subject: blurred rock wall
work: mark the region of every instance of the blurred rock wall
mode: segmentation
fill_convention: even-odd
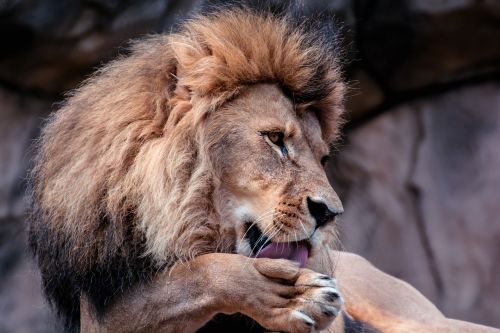
[[[351,81],[345,138],[335,150],[328,171],[332,182],[343,200],[346,210],[339,225],[345,249],[362,254],[382,269],[413,284],[449,316],[500,327],[500,124],[500,2],[493,0],[417,0],[395,1],[361,0],[305,1],[307,10],[326,10],[336,13],[345,26],[345,44],[347,51],[346,77]],[[128,0],[80,0],[64,1],[0,0],[0,204],[0,332],[51,332],[57,329],[52,315],[41,297],[38,278],[25,250],[24,222],[26,205],[24,198],[26,173],[32,154],[30,148],[43,120],[62,100],[64,92],[73,88],[99,65],[117,55],[127,40],[150,33],[166,31],[189,11],[199,7],[202,1],[148,0],[139,2]]]
[[[500,83],[486,83],[469,87],[463,87],[433,97],[402,104],[349,132],[335,164],[330,166],[333,182],[338,188],[345,205],[345,213],[340,224],[345,248],[364,255],[384,271],[408,281],[433,301],[445,314],[457,318],[499,326],[500,302],[500,191]]]

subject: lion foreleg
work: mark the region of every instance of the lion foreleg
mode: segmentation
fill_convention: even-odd
[[[330,254],[336,263],[335,275],[338,280],[341,291],[345,299],[345,310],[357,320],[368,324],[385,333],[450,333],[454,332],[473,333],[500,333],[500,330],[470,323],[454,320],[447,318],[426,298],[408,283],[391,276],[377,269],[365,259],[352,253],[331,251]]]
[[[325,275],[306,269],[301,269],[298,265],[287,260],[260,258],[256,259],[234,254],[213,253],[201,256],[185,264],[178,264],[167,272],[157,274],[152,282],[138,286],[120,297],[100,317],[93,315],[84,296],[81,302],[81,332],[194,332],[203,326],[217,313],[231,314],[241,313],[255,320],[264,327],[274,331],[282,331],[300,333],[308,333],[329,326],[342,306],[342,299],[337,292],[335,280]]]

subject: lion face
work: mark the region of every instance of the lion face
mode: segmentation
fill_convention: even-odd
[[[326,229],[333,227],[335,216],[343,212],[342,204],[327,179],[324,168],[329,152],[329,145],[323,140],[320,123],[312,110],[296,110],[291,100],[285,96],[276,85],[266,84],[259,84],[245,88],[239,97],[228,103],[209,120],[210,138],[217,138],[212,146],[214,159],[221,174],[224,204],[221,210],[226,213],[221,222],[227,226],[235,228],[237,240],[237,252],[248,256],[257,256],[272,243],[287,244],[304,244],[310,250],[318,236]],[[294,257],[295,250],[281,250],[286,258],[299,260]],[[280,256],[270,252],[270,256]]]

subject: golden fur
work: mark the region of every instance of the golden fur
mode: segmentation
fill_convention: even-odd
[[[68,327],[78,330],[81,304],[82,330],[92,332],[193,332],[207,324],[216,314],[245,314],[267,328],[279,331],[308,332],[318,329],[341,333],[350,324],[367,333],[367,328],[349,322],[347,315],[331,324],[342,304],[334,280],[324,274],[332,268],[330,255],[338,262],[337,270],[349,315],[386,332],[491,332],[495,330],[447,319],[411,287],[378,271],[361,258],[349,254],[314,251],[329,246],[332,226],[324,226],[309,239],[312,252],[308,268],[300,268],[289,261],[246,257],[254,252],[245,241],[246,226],[238,220],[240,211],[249,214],[264,234],[276,228],[271,237],[281,242],[304,240],[317,226],[306,212],[305,197],[321,195],[329,207],[341,207],[334,191],[329,187],[319,161],[337,135],[345,87],[340,76],[335,52],[303,22],[300,28],[287,15],[277,16],[247,9],[228,9],[188,20],[176,34],[152,36],[133,45],[130,54],[107,65],[76,90],[46,124],[39,143],[39,151],[32,176],[33,215],[30,225],[30,244],[37,258],[47,296],[65,317]],[[267,144],[255,131],[270,126],[284,132],[290,148],[286,159],[275,156],[276,147]],[[255,207],[274,210],[273,217]],[[178,265],[178,261],[188,261],[190,265]]]
[[[32,175],[33,191],[33,217],[30,227],[30,244],[37,256],[47,294],[59,308],[77,317],[76,301],[82,293],[91,294],[90,299],[98,308],[106,306],[115,290],[123,290],[137,281],[149,279],[154,272],[181,260],[186,261],[204,253],[233,251],[236,236],[221,228],[219,209],[221,174],[214,165],[214,159],[207,147],[212,139],[206,136],[207,130],[206,119],[220,108],[238,97],[246,88],[256,84],[267,83],[276,85],[293,103],[293,112],[314,114],[320,127],[321,140],[330,145],[337,138],[345,86],[340,76],[337,57],[315,33],[298,27],[285,15],[278,16],[245,9],[232,9],[196,17],[186,22],[177,34],[152,36],[132,45],[130,54],[106,65],[77,89],[48,121],[41,135],[39,152]],[[54,271],[57,266],[61,271],[57,275]]]
[[[205,115],[236,94],[243,86],[260,82],[278,82],[294,91],[303,90],[315,74],[316,67],[326,62],[335,63],[335,59],[323,59],[323,52],[310,45],[304,50],[304,36],[297,32],[290,35],[286,18],[278,19],[236,11],[208,18],[192,19],[179,34],[152,37],[134,45],[131,55],[108,65],[79,88],[51,120],[43,131],[39,160],[35,172],[37,198],[41,207],[45,207],[52,228],[65,231],[75,244],[85,252],[113,246],[108,239],[95,238],[96,246],[88,246],[88,235],[94,232],[101,213],[120,224],[130,208],[138,214],[141,229],[145,232],[148,251],[162,262],[192,257],[198,254],[214,250],[214,241],[218,239],[217,226],[206,220],[207,212],[213,211],[212,203],[202,194],[209,193],[213,176],[209,159],[198,145],[197,133],[201,131]],[[334,84],[322,100],[305,101],[326,112],[319,112],[325,141],[331,142],[336,136],[344,88],[335,65],[324,75],[332,76]],[[86,253],[78,258],[92,264],[98,254]],[[114,240],[116,246],[124,239],[118,224]],[[189,101],[196,98],[196,106]]]

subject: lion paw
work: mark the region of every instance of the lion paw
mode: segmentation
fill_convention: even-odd
[[[268,329],[272,331],[280,331],[296,333],[309,333],[327,328],[333,321],[339,313],[343,304],[343,300],[337,288],[335,279],[308,269],[301,269],[284,260],[261,259],[255,264],[260,273],[275,280],[267,291],[265,298],[260,298],[258,304],[252,302],[252,317]],[[258,288],[253,288],[256,297]]]
[[[334,278],[308,270],[302,270],[295,284],[298,294],[295,300],[295,310],[292,315],[302,318],[318,331],[329,326],[337,316],[342,308],[343,300],[337,288],[336,281]]]

